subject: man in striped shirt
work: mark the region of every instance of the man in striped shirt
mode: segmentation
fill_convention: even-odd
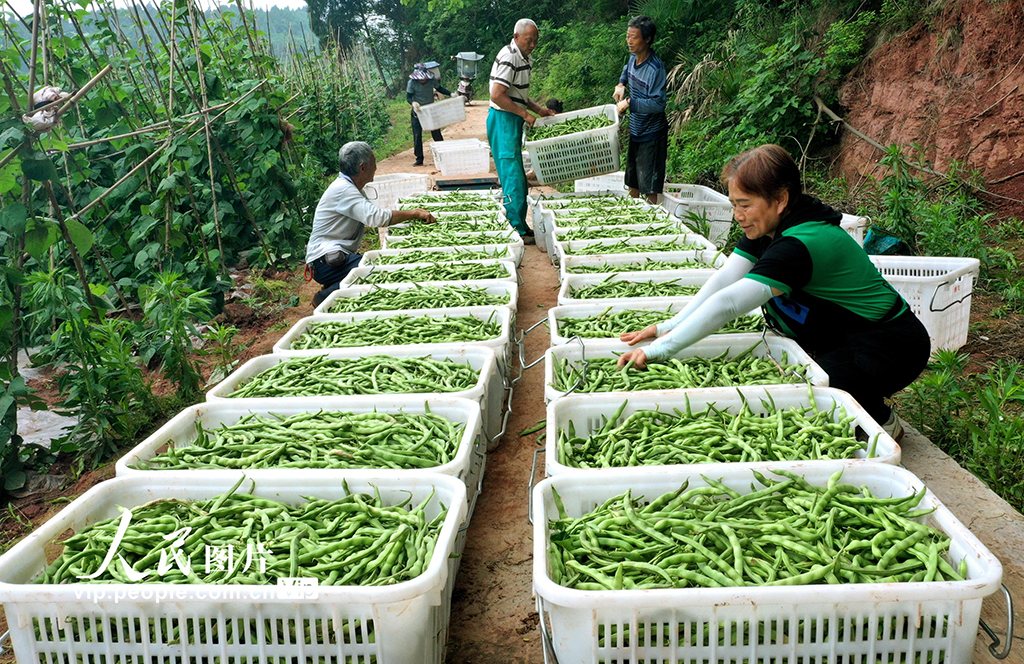
[[[508,221],[529,245],[534,243],[534,236],[526,223],[526,180],[522,158],[522,139],[523,123],[533,126],[537,116],[553,116],[555,112],[530,100],[528,92],[532,63],[531,54],[538,42],[539,30],[531,19],[520,19],[515,25],[512,42],[500,50],[492,66],[490,77],[490,108],[487,120],[487,135],[492,155],[506,201],[505,207]]]
[[[634,198],[644,195],[649,203],[656,204],[664,186],[668,128],[665,112],[666,102],[666,71],[663,63],[651,50],[656,31],[655,23],[648,16],[637,16],[629,21],[627,31],[627,45],[631,53],[629,61],[623,70],[613,95],[620,114],[629,109],[630,138],[625,175],[625,182]],[[629,97],[625,97],[628,82]]]

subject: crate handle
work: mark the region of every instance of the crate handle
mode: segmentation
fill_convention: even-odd
[[[582,369],[580,378],[576,382],[569,390],[567,390],[564,396],[568,396],[581,387],[586,381],[586,375],[589,364],[585,357],[585,346],[582,338],[578,335],[569,338],[563,345],[567,345],[575,341],[579,343],[581,347],[581,355]]]
[[[477,490],[469,506],[467,514],[471,516],[474,512],[476,503],[482,491],[484,472],[486,464],[486,454],[475,448],[472,453],[480,457],[482,466],[477,485]],[[458,530],[459,533],[466,531],[469,527],[470,523],[468,517],[467,520]]]
[[[940,288],[953,284],[956,280],[951,281],[945,281],[938,285],[933,292],[931,300],[929,304],[929,312],[943,312],[963,302],[972,296],[972,292],[969,292],[960,299],[950,303],[944,307],[939,309],[934,308],[934,301]]]
[[[0,655],[8,654],[9,652],[6,647],[6,645],[11,639],[10,632],[9,630],[0,635]]]
[[[990,654],[997,659],[1001,660],[1006,658],[1011,651],[1013,639],[1013,627],[1014,623],[1013,612],[1013,604],[1011,595],[1005,584],[1001,584],[1001,588],[1007,602],[1008,612],[1007,623],[1006,642],[1001,652],[996,651],[1000,644],[1000,639],[990,627],[983,620],[979,620],[980,625],[985,632],[992,640],[988,647]]]
[[[547,318],[542,318],[525,331],[521,331],[519,337],[515,340],[518,346],[518,350],[520,362],[520,372],[518,377],[513,380],[513,384],[522,379],[524,371],[529,369],[536,365],[544,359],[544,354],[534,361],[527,364],[525,357],[525,346],[523,342],[526,335],[542,324],[546,322]]]
[[[540,623],[540,628],[542,639],[542,646],[544,651],[545,661],[548,664],[559,664],[558,659],[553,646],[552,637],[548,629],[544,618],[545,610],[544,612],[543,598],[538,595],[537,600],[538,615]]]
[[[502,425],[500,431],[488,440],[492,443],[497,443],[503,436],[507,429],[507,424],[512,411],[512,401],[514,390],[514,380],[510,384],[503,375],[503,379],[506,383],[506,408],[502,418]],[[482,485],[482,477],[481,482]]]
[[[542,446],[535,449],[533,456],[533,460],[530,475],[528,489],[528,522],[533,525],[533,491],[537,466],[537,458],[540,453],[545,452],[546,447]],[[546,440],[547,433],[545,433],[545,442]]]

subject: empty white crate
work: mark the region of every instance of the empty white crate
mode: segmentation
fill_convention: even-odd
[[[828,387],[813,387],[813,405],[805,385],[778,385],[774,386],[749,386],[726,388],[712,388],[659,392],[643,392],[623,398],[622,394],[602,394],[574,395],[551,401],[547,407],[548,432],[545,455],[547,476],[552,476],[568,472],[585,473],[602,472],[606,469],[582,469],[562,464],[557,453],[557,442],[560,434],[572,424],[577,436],[586,437],[601,429],[609,418],[616,413],[623,402],[628,402],[614,425],[619,425],[632,414],[642,410],[657,410],[669,413],[680,411],[698,414],[707,410],[708,404],[732,414],[741,413],[745,401],[751,414],[760,414],[797,407],[815,406],[818,410],[829,411],[838,406],[845,410],[845,416],[855,416],[852,426],[856,433],[863,433],[867,440],[865,449],[858,451],[851,463],[863,461],[898,465],[901,458],[900,447],[848,392]],[[764,461],[729,465],[756,467]],[[867,457],[873,443],[875,447],[874,457]],[[837,409],[834,416],[837,421],[841,415]]]
[[[424,130],[431,131],[465,120],[467,116],[463,99],[459,97],[438,100],[426,105],[420,105],[417,116],[421,125]]]
[[[428,358],[437,361],[450,361],[468,366],[479,374],[477,383],[469,389],[442,393],[426,391],[405,394],[421,399],[437,396],[465,398],[481,403],[484,433],[490,440],[500,431],[506,374],[497,365],[496,356],[492,348],[477,346],[436,345],[426,348],[394,347],[383,347],[379,349],[356,348],[331,350],[323,354],[329,358],[340,360],[361,358],[373,355],[382,355],[398,358]],[[282,354],[268,354],[251,359],[237,369],[207,392],[206,398],[208,402],[228,401],[233,403],[241,400],[230,396],[253,378],[276,365],[293,358]],[[338,395],[319,396],[244,398],[246,405],[266,407],[301,405],[320,405],[336,400]]]
[[[752,352],[754,357],[765,358],[770,350],[772,356],[781,364],[785,353],[787,364],[808,366],[806,374],[811,385],[828,386],[828,376],[794,340],[773,335],[766,335],[763,341],[761,334],[726,334],[708,337],[693,344],[674,356],[679,359],[694,357],[712,358],[727,353],[726,358],[735,357],[757,343],[762,342]],[[549,402],[569,394],[555,388],[554,362],[567,360],[572,364],[581,364],[590,359],[617,357],[626,351],[647,346],[650,342],[643,342],[633,347],[620,341],[588,340],[583,345],[575,343],[549,347],[545,354],[545,401]],[[612,392],[608,393],[621,395],[624,401],[630,395],[656,392],[639,390]],[[659,389],[659,393],[668,391]]]
[[[979,276],[980,262],[975,258],[940,257],[876,256],[872,254],[871,259],[882,275],[906,301],[928,331],[933,352],[940,349],[958,349],[966,343],[970,317],[970,307],[974,280]]]
[[[362,255],[359,267],[369,267],[379,262],[380,258],[384,256],[390,257],[397,256],[411,252],[429,252],[438,254],[437,262],[461,262],[491,260],[510,260],[516,263],[517,268],[522,260],[522,245],[512,244],[497,244],[495,245],[471,245],[452,247],[426,247],[419,249],[393,249],[371,250]],[[464,259],[457,256],[459,251],[485,251],[493,256],[484,259]],[[401,264],[399,263],[381,263],[386,264]]]
[[[870,218],[845,214],[844,212],[840,224],[841,228],[854,238],[860,245],[863,245],[866,233],[870,226],[871,222]]]
[[[621,192],[629,191],[624,182],[625,173],[623,170],[608,174],[592,177],[577,179],[574,184],[575,192],[608,191]]]
[[[309,497],[337,500],[345,497],[344,479],[352,492],[379,493],[387,503],[428,500],[426,518],[437,517],[443,504],[448,509],[432,556],[423,573],[414,579],[388,586],[324,586],[308,587],[240,585],[94,584],[43,585],[31,583],[47,566],[52,544],[63,534],[118,515],[120,507],[135,507],[160,498],[190,500],[211,498],[230,490],[235,478],[215,479],[188,472],[115,478],[96,485],[0,557],[0,592],[17,661],[270,661],[298,657],[322,661],[374,661],[401,664],[440,664],[445,644],[455,566],[450,559],[467,512],[465,486],[455,478],[431,473],[399,476],[383,474],[349,476],[341,470],[331,479],[265,479],[255,484],[252,494],[297,505]]]
[[[363,280],[372,273],[391,272],[397,272],[434,265],[433,263],[411,264],[374,264],[367,267],[357,267],[352,269],[341,282],[341,287],[360,285],[373,285]],[[501,260],[486,259],[477,261],[467,261],[469,262],[489,265],[494,264],[500,265],[504,276],[491,279],[473,279],[481,285],[485,282],[497,283],[502,282],[516,283],[518,279],[515,263],[511,261]],[[415,283],[445,284],[458,283],[464,283],[472,279],[454,280],[439,279],[434,281],[420,281]],[[447,265],[457,264],[459,263],[447,263]],[[405,282],[388,282],[392,283],[407,283]]]
[[[999,588],[1003,571],[998,559],[929,491],[919,506],[936,510],[921,520],[945,533],[953,539],[948,553],[955,566],[966,559],[969,577],[965,581],[798,586],[579,591],[555,584],[549,574],[549,520],[559,518],[553,495],[556,490],[569,517],[580,517],[611,498],[629,491],[652,500],[688,481],[691,488],[706,485],[701,472],[744,495],[751,492],[754,479],[749,468],[735,468],[730,463],[704,466],[645,468],[560,474],[539,484],[533,492],[534,551],[534,587],[541,611],[541,628],[550,639],[558,664],[596,664],[600,662],[717,662],[721,664],[823,662],[971,662],[982,599]],[[774,479],[773,469],[797,473],[816,486],[824,486],[835,471],[843,470],[842,483],[866,487],[877,497],[903,497],[924,489],[922,481],[899,466],[875,463],[820,462],[764,464],[765,475]],[[650,630],[648,638],[622,639],[625,629],[635,636],[642,629]]]
[[[608,104],[536,119],[535,127],[549,126],[572,118],[603,115],[613,121],[609,126],[536,141],[525,140],[525,147],[529,154],[531,165],[540,184],[549,184],[606,174],[620,170],[618,135],[619,119],[615,104]]]
[[[604,303],[606,307],[611,304],[626,303],[643,303],[653,299],[677,299],[677,297],[663,295],[652,298],[579,298],[574,294],[577,289],[598,284],[608,279],[610,283],[622,281],[635,283],[656,282],[673,282],[678,285],[701,287],[714,273],[713,269],[707,270],[683,270],[673,271],[570,274],[562,282],[557,301],[558,305],[581,304],[585,303],[598,305]],[[688,299],[692,296],[680,296]]]
[[[476,139],[468,139],[476,141],[475,145],[466,144],[455,146],[445,146],[443,142],[431,142],[430,147],[435,165],[440,169],[443,176],[449,176],[486,173],[490,171],[490,152],[488,144]]]
[[[345,298],[355,298],[377,289],[403,291],[417,289],[425,284],[400,283],[398,284],[361,285],[340,288],[330,294],[326,300],[314,309],[314,314],[329,314],[338,301]],[[466,281],[446,285],[462,287],[483,288],[486,294],[505,297],[508,304],[495,306],[506,306],[514,312],[517,306],[518,294],[518,285],[513,282],[503,282],[499,284],[493,284],[489,281],[480,282]],[[395,310],[383,310],[376,310],[382,312]]]
[[[393,208],[402,196],[427,191],[430,186],[430,178],[426,175],[407,173],[394,173],[396,174],[376,175],[373,181],[367,184],[364,189],[367,196],[378,208]]]
[[[567,275],[584,273],[574,272],[574,268],[585,268],[606,266],[623,267],[629,266],[630,271],[637,272],[644,272],[651,271],[644,266],[652,261],[667,262],[677,262],[696,261],[706,264],[706,268],[691,268],[695,269],[716,269],[725,264],[726,256],[720,252],[708,250],[699,250],[695,251],[659,252],[629,254],[587,255],[567,255],[562,258],[560,268],[560,280],[564,281]]]
[[[733,221],[733,210],[727,196],[705,186],[673,183],[665,183],[662,205],[671,214],[689,223],[688,212],[707,220],[709,225],[707,237],[717,245],[721,246],[727,238],[730,227]]]

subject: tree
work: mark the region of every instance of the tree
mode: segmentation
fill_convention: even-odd
[[[346,50],[350,48],[358,41],[357,36],[361,30],[365,42],[369,48],[382,82],[386,85],[387,81],[375,48],[369,25],[369,17],[376,13],[372,0],[308,0],[308,6],[311,29],[317,36],[323,48],[331,44],[336,44]]]

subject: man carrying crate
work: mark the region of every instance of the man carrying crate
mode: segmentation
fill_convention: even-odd
[[[556,114],[553,110],[542,107],[529,99],[528,91],[532,65],[531,54],[540,38],[538,28],[532,20],[523,18],[515,23],[513,41],[501,49],[495,59],[490,74],[490,108],[487,120],[487,137],[505,199],[505,208],[508,221],[522,237],[525,244],[535,244],[534,234],[526,224],[526,178],[522,158],[522,135],[524,122],[532,127],[538,116],[550,116]]]
[[[627,45],[631,53],[628,64],[623,68],[619,82],[613,93],[620,115],[629,110],[630,139],[625,174],[625,183],[634,199],[644,194],[648,203],[657,204],[659,195],[663,192],[667,154],[668,125],[665,113],[666,103],[666,71],[663,63],[651,50],[656,32],[655,23],[648,16],[636,16],[629,21],[627,29]],[[630,96],[626,97],[627,82]]]
[[[366,227],[378,228],[416,219],[432,223],[436,220],[431,213],[424,209],[390,211],[378,208],[366,197],[363,188],[374,179],[377,163],[371,147],[366,142],[354,141],[345,144],[339,151],[339,175],[328,187],[319,201],[313,219],[311,235],[306,252],[306,281],[315,279],[324,288],[314,295],[313,304],[318,307],[331,293],[339,288],[341,282],[360,261],[359,250]]]
[[[424,165],[423,136],[423,130],[418,117],[419,107],[434,103],[434,90],[447,96],[453,95],[450,91],[441,86],[424,64],[416,64],[408,82],[406,91],[407,101],[412,106],[411,119],[414,147],[414,152],[416,159],[414,166],[420,166]],[[430,130],[433,141],[444,141],[440,129]]]

